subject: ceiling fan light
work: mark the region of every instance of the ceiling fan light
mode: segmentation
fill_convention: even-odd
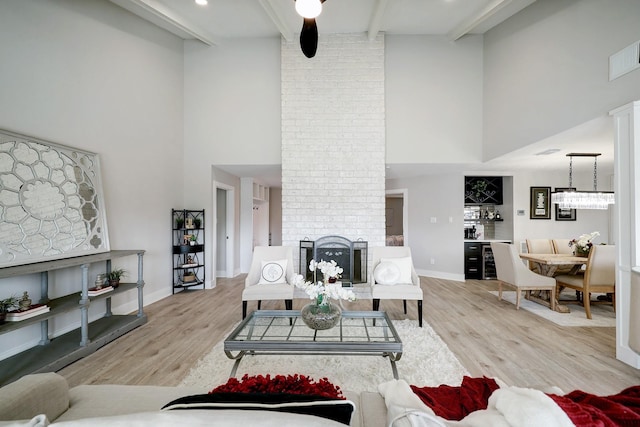
[[[322,10],[322,5],[321,0],[295,0],[295,8],[297,13],[301,16],[305,18],[315,18],[321,14]]]

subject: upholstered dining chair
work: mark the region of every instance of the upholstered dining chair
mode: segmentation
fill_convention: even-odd
[[[372,260],[370,270],[368,275],[372,293],[374,311],[379,310],[381,299],[403,299],[404,314],[407,314],[407,300],[417,300],[418,322],[422,328],[422,312],[423,292],[420,285],[420,280],[413,265],[410,247],[404,246],[385,246],[383,247],[371,247]]]
[[[293,280],[294,276],[293,261],[293,248],[286,246],[255,246],[251,266],[245,281],[245,287],[242,293],[242,318],[246,318],[248,301],[257,301],[260,310],[262,300],[284,300],[286,309],[291,311],[294,291]]]
[[[528,294],[533,290],[542,290],[551,292],[549,301],[551,310],[555,310],[556,294],[556,283],[554,278],[549,277],[538,274],[528,269],[522,261],[514,244],[491,242],[491,246],[496,267],[497,279],[499,283],[498,294],[498,299],[502,300],[503,285],[507,285],[515,289],[516,293],[516,309],[520,309],[521,296],[522,290]]]
[[[552,243],[554,252],[552,253],[561,254],[572,255],[573,253],[573,248],[569,245],[570,239],[552,239]]]
[[[526,245],[528,253],[537,254],[551,254],[555,253],[553,245],[551,239],[526,239]],[[537,267],[535,262],[528,262],[529,269],[536,271]]]
[[[595,245],[591,247],[587,261],[585,273],[577,275],[560,275],[555,277],[558,287],[564,287],[574,289],[582,293],[582,298],[576,301],[584,306],[586,317],[592,320],[591,309],[591,304],[612,304],[615,312],[615,245]],[[590,301],[591,293],[606,293],[612,295],[611,301],[606,300]]]

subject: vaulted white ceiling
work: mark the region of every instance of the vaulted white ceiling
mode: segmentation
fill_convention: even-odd
[[[379,31],[394,35],[435,35],[447,37],[453,41],[467,34],[482,34],[531,4],[536,0],[325,0],[321,16],[316,19],[320,35],[335,33],[366,33],[373,39]],[[294,10],[294,0],[209,0],[206,6],[198,6],[194,0],[110,0],[114,3],[186,40],[194,39],[210,45],[219,45],[232,38],[283,37],[290,42],[298,37],[303,20]],[[565,152],[602,152],[598,162],[602,171],[611,173],[613,169],[613,132],[610,117],[603,117],[483,164],[431,165],[390,165],[387,171],[387,178],[395,178],[456,171],[509,171],[516,163],[518,169],[559,169],[567,167],[569,161],[563,156],[550,156],[538,155],[546,150],[560,148]],[[238,175],[258,177],[267,184],[279,185],[280,168],[251,165],[224,166],[228,172]]]
[[[531,4],[536,0],[326,0],[323,6],[323,12],[317,19],[319,34],[340,33],[367,33],[373,38],[380,30],[389,34],[422,34],[446,36],[454,40],[465,34],[481,34]],[[208,44],[221,44],[227,38],[250,37],[272,37],[281,35],[288,40],[293,40],[300,31],[303,19],[294,11],[294,0],[209,0],[206,6],[197,5],[194,0],[110,0],[113,2],[185,39],[198,39]]]

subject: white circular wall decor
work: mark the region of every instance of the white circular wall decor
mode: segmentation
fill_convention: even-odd
[[[108,251],[109,247],[98,156],[96,154],[9,132],[0,130],[0,267]]]

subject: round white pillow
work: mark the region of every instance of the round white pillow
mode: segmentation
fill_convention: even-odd
[[[393,285],[399,282],[401,273],[399,267],[395,263],[387,261],[383,261],[378,264],[374,270],[374,277],[375,283],[385,285]]]

